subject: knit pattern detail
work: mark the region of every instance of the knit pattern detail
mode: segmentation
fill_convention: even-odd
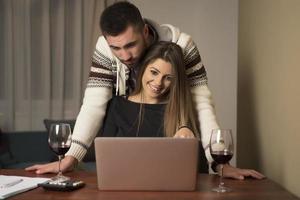
[[[93,55],[92,60],[92,64],[88,80],[87,87],[104,87],[109,88],[115,90],[116,86],[117,67],[115,61],[104,55],[98,50],[96,49]],[[184,60],[186,71],[187,76],[191,87],[202,85],[207,85],[207,75],[198,50],[194,42],[190,42],[192,43],[186,47],[183,51],[184,55]],[[128,81],[128,76],[129,70],[126,70],[125,80]]]
[[[88,145],[85,144],[78,140],[72,140],[72,145],[74,143],[79,145],[85,149],[87,150],[89,148]]]
[[[110,59],[103,54],[98,50],[96,49],[94,52],[92,59],[92,65],[90,71],[88,80],[87,87],[103,87],[112,88],[116,78],[116,64]]]
[[[186,73],[191,87],[202,85],[207,85],[208,79],[207,81],[207,76],[205,68],[202,62],[201,57],[195,43],[192,41],[189,45],[188,44],[184,50],[184,61],[186,69]]]

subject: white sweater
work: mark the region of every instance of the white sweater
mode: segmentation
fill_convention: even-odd
[[[129,75],[129,70],[125,64],[121,63],[119,59],[112,53],[104,37],[100,36],[97,42],[95,51],[92,60],[92,64],[86,90],[85,91],[83,102],[81,109],[77,118],[72,137],[72,144],[70,149],[66,155],[70,155],[81,161],[85,155],[88,149],[102,125],[106,110],[107,102],[111,99],[113,90],[118,95],[123,95],[126,91],[126,81]],[[213,162],[207,147],[208,147],[211,130],[219,127],[217,123],[214,107],[212,102],[211,93],[207,85],[207,81],[206,72],[201,60],[197,47],[190,36],[182,32],[177,28],[171,25],[159,25],[147,19],[147,22],[153,30],[155,30],[158,38],[157,39],[161,41],[171,41],[176,43],[183,48],[187,76],[190,83],[192,95],[195,103],[198,114],[198,118],[200,126],[202,144],[205,150],[206,156],[209,162]]]

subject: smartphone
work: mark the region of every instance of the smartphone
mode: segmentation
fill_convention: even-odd
[[[83,181],[77,180],[68,180],[60,182],[56,181],[50,181],[43,183],[37,185],[40,186],[47,190],[64,191],[71,191],[82,188],[85,184]]]

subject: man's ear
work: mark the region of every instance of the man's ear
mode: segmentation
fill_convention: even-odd
[[[146,40],[149,36],[149,28],[147,24],[146,23],[143,29],[143,35]]]

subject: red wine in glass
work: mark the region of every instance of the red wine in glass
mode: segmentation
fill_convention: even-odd
[[[233,153],[229,152],[228,153],[223,151],[218,151],[211,153],[211,155],[214,161],[219,164],[225,164],[229,162],[233,156]]]
[[[53,146],[50,146],[53,152],[58,156],[63,155],[70,149],[70,145],[64,145],[60,146],[56,145],[51,145]]]
[[[67,180],[70,178],[63,175],[60,167],[61,161],[64,155],[69,149],[71,145],[71,129],[69,124],[64,123],[61,123],[57,124],[51,124],[48,139],[49,146],[50,146],[53,152],[57,154],[59,159],[58,168],[58,174],[54,177],[51,179],[57,181],[62,181]]]
[[[220,177],[220,182],[218,187],[214,188],[213,187],[213,191],[222,193],[231,191],[231,189],[227,187],[224,186],[224,182],[222,181],[223,173],[223,165],[228,163],[231,159],[233,157],[234,147],[232,133],[233,132],[229,129],[214,129],[211,134],[210,141],[209,145],[210,153],[214,161],[219,165],[220,165],[221,172]]]

